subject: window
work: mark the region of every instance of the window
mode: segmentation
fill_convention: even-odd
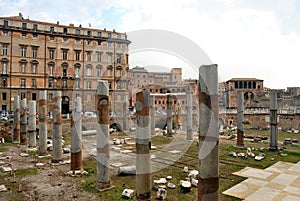
[[[102,37],[102,32],[98,32],[98,37]]]
[[[49,75],[52,76],[53,76],[53,65],[49,65]]]
[[[2,64],[2,72],[3,74],[7,74],[7,64],[8,63],[4,62]]]
[[[49,79],[49,83],[48,84],[49,88],[53,88],[54,86],[53,79]]]
[[[8,21],[6,20],[4,20],[4,27],[8,27]]]
[[[3,87],[7,87],[7,82],[6,78],[2,78],[2,85]]]
[[[33,28],[36,32],[38,28],[38,25],[37,24],[33,24]]]
[[[117,63],[121,63],[121,55],[119,54],[117,54]]]
[[[50,28],[50,32],[54,32],[54,27],[52,25]]]
[[[8,31],[4,30],[3,32],[3,36],[8,36]]]
[[[32,93],[32,100],[36,100],[36,93]]]
[[[80,44],[80,39],[76,39],[75,42],[76,44]]]
[[[54,49],[49,49],[49,58],[53,60],[54,58]]]
[[[26,82],[25,78],[21,78],[21,87],[26,87]]]
[[[5,93],[2,93],[2,100],[7,100],[7,93],[3,92]]]
[[[31,85],[34,89],[36,86],[36,79],[32,79],[32,85]]]
[[[67,69],[65,68],[63,68],[63,77],[66,77],[67,75]]]
[[[68,42],[68,38],[67,37],[63,37],[63,42],[67,43]]]
[[[22,33],[22,38],[26,38],[26,33]]]
[[[35,73],[33,74],[37,73],[37,64],[32,64],[32,73]]]
[[[107,57],[107,58],[108,61],[106,62],[111,63],[112,63],[112,54],[108,54]]]
[[[87,35],[90,36],[91,36],[91,31],[87,31]]]
[[[22,28],[25,29],[27,28],[27,23],[22,22],[24,23],[22,23]]]
[[[63,60],[67,60],[67,50],[63,50]]]
[[[26,73],[26,64],[25,63],[21,63],[21,71],[22,73]]]
[[[64,28],[63,31],[63,33],[67,34],[67,28]]]
[[[118,68],[116,72],[116,76],[119,77],[121,77],[121,68]],[[145,79],[145,81],[146,81],[146,80]]]
[[[108,44],[108,47],[112,47],[112,43],[110,42],[106,43]]]
[[[22,57],[26,57],[26,48],[27,47],[23,46],[21,48],[21,55]]]
[[[7,44],[3,44],[2,49],[2,54],[3,56],[7,55],[8,51],[8,45]]]
[[[75,60],[78,61],[80,60],[80,51],[75,51]]]
[[[78,78],[79,78],[80,74],[80,70],[77,66],[75,69],[75,77]]]
[[[21,99],[22,101],[25,97],[26,99],[25,93],[21,93]]]
[[[111,38],[111,33],[108,33],[108,38]]]
[[[97,71],[97,76],[100,77],[101,75],[101,68],[98,68]]]
[[[90,45],[91,44],[91,40],[87,40],[87,45]]]
[[[54,36],[50,36],[50,42],[53,42],[54,40]]]
[[[100,62],[101,62],[101,58],[102,54],[101,52],[97,52],[97,61]]]
[[[91,52],[87,52],[87,61],[91,61]]]
[[[87,76],[91,76],[92,72],[92,70],[89,66],[89,68],[87,68]]]
[[[62,84],[62,88],[67,88],[67,80],[64,79]]]
[[[37,33],[33,33],[32,37],[33,39],[37,39],[38,38],[38,34]]]
[[[32,47],[32,56],[33,58],[37,58],[38,48],[36,47]]]
[[[75,83],[75,88],[78,89],[80,88],[80,80],[78,78]]]
[[[112,70],[113,69],[109,68],[107,70],[107,76],[112,76]]]
[[[80,35],[80,29],[76,29],[76,35]]]
[[[87,81],[87,88],[90,89],[91,89],[91,81]]]

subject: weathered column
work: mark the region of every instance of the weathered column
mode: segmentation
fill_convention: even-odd
[[[42,156],[47,154],[47,116],[47,91],[45,90],[39,92],[38,110],[39,112],[39,155],[41,155]]]
[[[62,101],[61,96],[62,92],[60,91],[54,91],[53,96],[54,97],[53,102],[53,109],[52,107],[53,113],[53,120],[52,139],[52,144],[53,148],[52,153],[52,161],[53,163],[57,163],[60,161],[62,161],[62,122],[61,105]]]
[[[167,96],[167,136],[172,136],[172,97],[169,93]]]
[[[25,97],[22,101],[21,99],[20,116],[20,144],[25,145],[27,144],[27,107],[26,109],[27,105],[27,101]]]
[[[147,200],[151,200],[151,174],[150,151],[151,143],[150,139],[151,135],[150,114],[150,94],[148,90],[144,90],[136,94],[136,110],[137,118],[136,141],[136,200],[141,201]]]
[[[277,101],[277,92],[273,90],[270,93],[270,145],[269,150],[272,151],[276,151],[278,150],[277,133],[277,108],[278,110]]]
[[[240,147],[244,147],[244,128],[243,124],[244,120],[244,106],[243,95],[242,91],[238,91],[237,101],[238,105],[237,110],[238,108],[237,115],[237,146]]]
[[[128,131],[128,118],[127,114],[128,116],[127,110],[128,112],[128,97],[126,96],[124,96],[123,109],[123,125],[122,130],[124,131]]]
[[[20,98],[19,96],[15,96],[14,99],[14,125],[13,123],[14,127],[14,136],[13,141],[19,143],[20,143]]]
[[[109,112],[109,90],[108,81],[98,80],[96,98],[95,102],[97,110],[97,116],[98,120],[97,129],[97,137],[96,135],[97,141],[97,179],[98,183],[97,188],[102,189],[110,187],[110,180],[109,169],[110,161],[109,128],[110,121]]]
[[[153,95],[151,96],[150,97],[150,103],[151,119],[151,135],[154,135],[155,133],[155,96]]]
[[[36,147],[36,101],[31,100],[30,102],[29,100],[29,111],[28,128],[28,134],[29,142],[28,146],[31,147],[29,148]]]
[[[71,133],[72,137],[71,142],[71,170],[82,170],[82,121],[81,117],[82,105],[81,99],[82,98],[78,97],[74,99],[73,108],[71,123]]]
[[[188,84],[188,89],[186,94],[187,100],[186,105],[187,103],[187,138],[185,139],[189,140],[193,140],[192,133],[192,96],[190,87]]]
[[[219,141],[218,134],[218,80],[217,65],[205,65],[200,67],[199,84],[199,107],[200,111],[199,126],[199,164],[198,187],[198,201],[210,200],[218,200],[219,177],[218,162],[218,145]]]

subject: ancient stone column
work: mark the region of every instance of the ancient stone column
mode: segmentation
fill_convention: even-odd
[[[172,136],[172,97],[169,93],[167,96],[167,136]]]
[[[61,96],[62,92],[60,91],[54,91],[53,94],[54,99],[53,100],[53,104],[52,108],[53,114],[53,120],[52,139],[52,144],[53,148],[52,153],[52,162],[55,163],[62,161],[62,121],[61,106],[62,100]]]
[[[81,119],[82,104],[81,99],[82,98],[78,97],[74,99],[73,109],[71,123],[71,133],[72,137],[71,142],[71,170],[82,170],[82,117]]]
[[[244,128],[243,124],[244,120],[244,106],[243,95],[242,91],[238,91],[237,101],[238,105],[237,123],[237,146],[240,147],[244,147]]]
[[[128,131],[128,112],[127,114],[128,108],[128,97],[126,96],[122,97],[124,98],[123,105],[123,110],[122,115],[123,113],[123,120],[122,118],[123,122],[123,125],[122,130],[124,131]]]
[[[136,200],[151,200],[151,174],[150,151],[151,143],[150,141],[151,135],[150,108],[150,94],[148,90],[144,90],[137,93],[136,96],[136,110],[137,118],[136,141]]]
[[[42,156],[47,154],[47,91],[45,90],[39,92],[38,110],[39,114],[39,155]]]
[[[30,148],[35,147],[36,147],[36,101],[32,100],[30,101],[29,102],[29,111],[28,128],[28,135],[29,141],[28,145]]]
[[[218,200],[219,177],[218,162],[218,145],[219,141],[218,134],[218,80],[217,65],[204,65],[200,67],[199,82],[199,107],[200,111],[199,124],[199,164],[198,187],[198,201],[210,200]]]
[[[151,119],[151,135],[154,135],[155,133],[155,96],[153,95],[151,96],[150,97],[150,103]]]
[[[186,94],[187,100],[186,105],[187,103],[187,138],[185,139],[189,140],[193,140],[192,133],[192,96],[190,87],[188,84],[188,89]]]
[[[96,135],[97,141],[97,179],[98,183],[97,188],[101,189],[110,187],[110,176],[109,169],[110,161],[109,128],[110,123],[109,110],[110,105],[109,102],[109,90],[108,81],[98,80],[96,96],[95,104],[96,104],[98,122],[97,127],[97,137]]]
[[[270,93],[270,145],[269,150],[272,151],[277,151],[278,149],[277,132],[277,108],[278,110],[277,101],[277,92],[273,90]]]
[[[13,123],[14,127],[14,134],[13,141],[19,143],[20,143],[20,98],[19,96],[15,96],[14,99],[14,125]]]
[[[21,99],[20,116],[20,144],[25,145],[27,144],[27,101],[25,97],[22,101]]]

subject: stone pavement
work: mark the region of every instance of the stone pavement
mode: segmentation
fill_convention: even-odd
[[[273,165],[265,169],[266,170],[247,167],[240,171],[234,173],[232,174],[244,177],[248,177],[249,178],[222,193],[224,194],[240,198],[249,201],[293,201],[300,200],[300,161],[296,164],[284,162],[279,161]]]

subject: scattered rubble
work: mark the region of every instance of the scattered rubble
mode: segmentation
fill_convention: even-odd
[[[181,192],[190,192],[191,190],[191,183],[192,182],[188,181],[181,180],[180,183]]]
[[[168,183],[167,186],[167,187],[171,189],[175,189],[176,187],[176,185],[172,183]]]
[[[4,186],[6,185],[0,185],[0,192],[6,192],[7,190],[8,189]]]
[[[167,190],[164,188],[158,188],[157,195],[157,199],[161,200],[165,200],[167,196]]]
[[[132,197],[134,190],[130,189],[124,189],[122,193],[122,197],[128,199],[130,199]]]
[[[162,188],[166,188],[166,184],[167,182],[165,178],[161,178],[159,180],[155,180],[153,181],[154,185],[154,188],[157,189]]]

